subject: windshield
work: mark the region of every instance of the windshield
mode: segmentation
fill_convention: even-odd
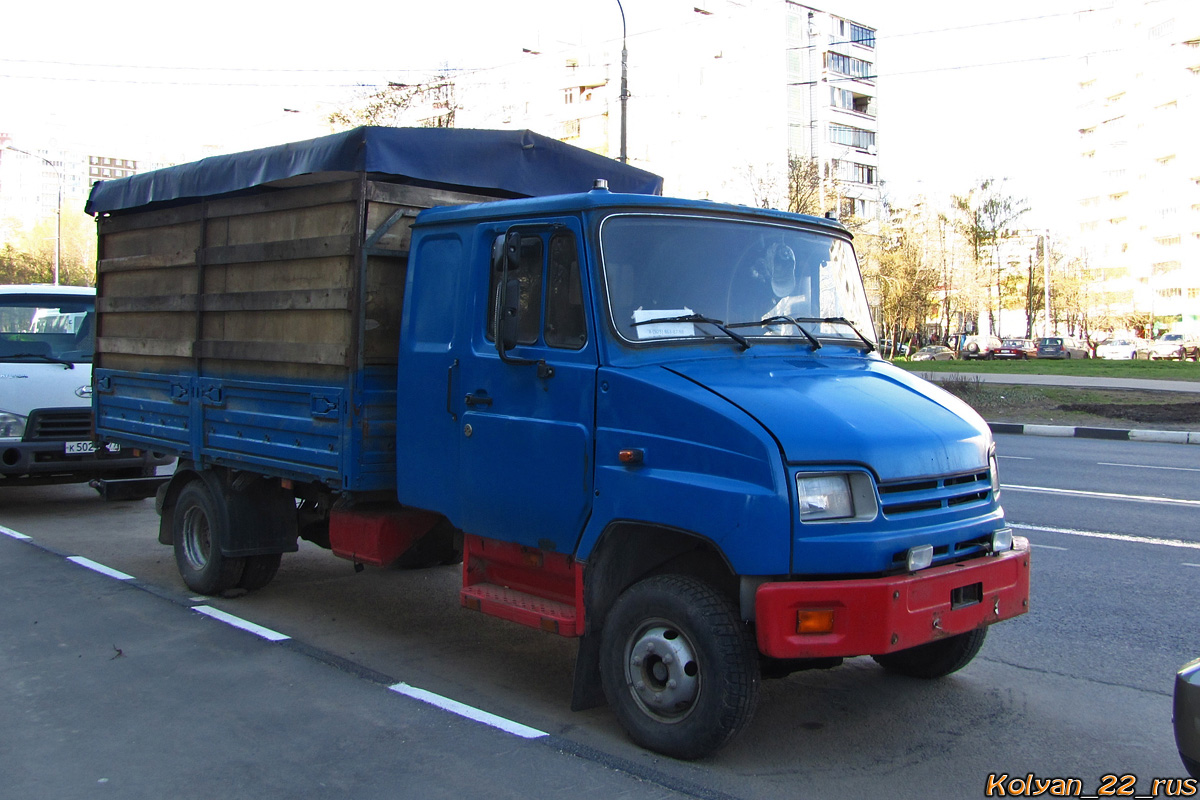
[[[775,224],[705,217],[630,214],[609,216],[602,224],[600,240],[610,317],[619,335],[628,342],[696,339],[786,337],[812,342],[818,339],[863,343],[859,335],[874,340],[874,331],[855,255],[849,242],[827,234]],[[737,328],[736,335],[721,327]]]
[[[94,297],[82,295],[0,295],[0,362],[91,362],[94,348]]]

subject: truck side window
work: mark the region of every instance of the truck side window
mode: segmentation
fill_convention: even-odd
[[[544,336],[546,344],[552,347],[579,350],[586,344],[587,335],[577,246],[574,235],[569,232],[558,232],[550,239],[547,272],[547,291]]]
[[[541,325],[541,312],[543,265],[543,242],[539,236],[523,236],[521,242],[518,268],[510,269],[508,275],[509,280],[517,279],[520,283],[518,343],[528,345],[536,343]],[[491,271],[489,294],[490,299],[487,331],[489,341],[495,338],[497,308],[502,271],[494,267]]]

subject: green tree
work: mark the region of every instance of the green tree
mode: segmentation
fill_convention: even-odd
[[[32,226],[25,228],[15,222],[8,225],[9,234],[0,254],[0,283],[28,284],[53,282],[53,267],[58,224],[55,215],[51,214],[36,221]],[[59,283],[65,285],[91,286],[95,284],[96,252],[96,233],[94,221],[84,213],[80,201],[64,201],[62,212],[62,243],[59,268]]]

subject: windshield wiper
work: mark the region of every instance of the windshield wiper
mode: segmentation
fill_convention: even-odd
[[[776,315],[764,318],[756,322],[733,323],[729,327],[733,328],[744,327],[763,327],[774,324],[793,324],[808,339],[811,344],[814,351],[822,346],[820,342],[802,325],[798,319],[783,315]]]
[[[14,359],[31,358],[40,359],[49,363],[54,363],[63,365],[70,370],[75,368],[74,362],[40,353],[15,353],[13,354],[6,354],[0,357],[0,361],[5,361]]]
[[[636,321],[631,324],[635,327],[650,324],[673,323],[682,323],[686,322],[710,324],[719,329],[737,343],[743,351],[750,347],[750,342],[744,337],[730,330],[730,326],[726,326],[723,321],[693,313],[679,316],[655,318],[647,320]]]
[[[801,317],[795,319],[800,322],[812,322],[836,324],[842,324],[849,328],[866,346],[866,352],[871,352],[877,349],[875,344],[862,334],[849,320],[844,317],[831,317],[817,318]]]
[[[813,323],[842,324],[849,328],[866,346],[866,352],[871,352],[876,349],[875,345],[858,331],[850,321],[843,317],[793,317],[782,315],[774,315],[755,322],[732,323],[729,327],[735,328],[746,327],[762,327],[773,324],[789,323],[795,326],[810,342],[815,350],[821,347],[820,342],[806,329],[802,323]]]

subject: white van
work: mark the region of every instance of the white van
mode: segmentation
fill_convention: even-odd
[[[94,322],[95,289],[45,285],[0,285],[0,486],[82,482],[97,478],[136,478],[153,476],[158,466],[169,463],[172,459],[142,450],[122,450],[116,445],[97,447],[94,443],[92,409],[92,359],[95,339]]]

